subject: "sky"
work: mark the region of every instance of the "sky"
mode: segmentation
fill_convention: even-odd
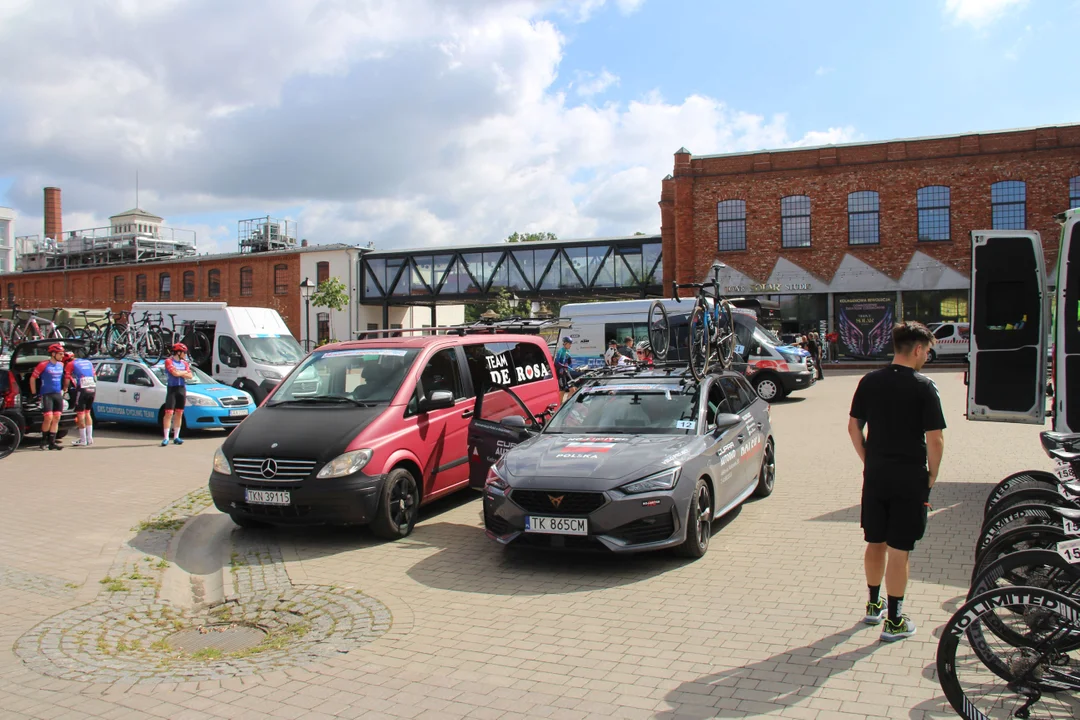
[[[200,252],[235,252],[238,220],[269,215],[290,220],[311,244],[342,242],[386,249],[501,241],[512,232],[549,231],[567,239],[658,232],[660,185],[681,145],[698,155],[1080,122],[1071,29],[1080,19],[1080,0],[912,0],[878,3],[844,0],[745,2],[726,0],[85,0],[0,0],[0,204],[17,210],[16,235],[42,233],[42,187],[62,187],[65,230],[107,225],[109,216],[135,206],[135,173],[139,173],[139,206],[164,217],[168,226],[196,230]]]

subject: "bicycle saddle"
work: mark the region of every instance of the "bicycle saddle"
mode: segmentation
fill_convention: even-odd
[[[1045,431],[1040,434],[1041,444],[1048,453],[1053,449],[1066,450],[1073,452],[1080,451],[1080,434],[1076,433],[1061,433],[1049,431]]]

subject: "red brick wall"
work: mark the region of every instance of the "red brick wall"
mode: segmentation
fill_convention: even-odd
[[[990,184],[1003,180],[1024,180],[1027,185],[1027,227],[1041,232],[1049,268],[1056,261],[1059,227],[1052,216],[1068,208],[1068,180],[1080,174],[1080,126],[840,147],[700,158],[676,154],[673,178],[664,180],[661,198],[662,234],[665,238],[664,283],[701,281],[716,258],[757,281],[765,282],[781,256],[829,283],[847,252],[893,278],[900,278],[916,249],[968,275],[970,263],[970,230],[991,228]],[[917,242],[917,188],[943,184],[951,188],[951,241]],[[847,194],[861,190],[878,191],[880,204],[879,246],[848,246]],[[780,199],[793,194],[811,197],[812,248],[781,248]],[[727,199],[744,199],[747,204],[747,251],[718,251],[716,203]]]
[[[170,301],[224,301],[236,306],[267,307],[278,311],[295,337],[301,338],[302,311],[299,294],[300,272],[300,256],[296,253],[280,255],[255,255],[217,259],[212,257],[173,262],[161,262],[59,271],[0,274],[0,301],[7,308],[8,284],[13,282],[17,304],[30,308],[67,307],[128,310],[136,299],[136,275],[146,274],[147,301],[159,301],[159,274],[169,272],[171,282]],[[249,297],[240,295],[240,271],[241,267],[251,267],[253,274],[252,293]],[[221,270],[221,297],[210,297],[208,293],[208,272],[214,269]],[[275,265],[285,265],[287,294],[275,294],[274,269]],[[195,295],[191,299],[183,296],[183,274],[186,270],[195,272]],[[124,295],[122,300],[113,297],[115,277],[124,278]]]

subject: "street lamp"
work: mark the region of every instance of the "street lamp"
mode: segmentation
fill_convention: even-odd
[[[305,321],[306,325],[305,338],[305,350],[309,349],[308,345],[310,342],[310,298],[312,293],[316,288],[316,284],[306,276],[300,284],[300,288],[301,294],[305,302]]]

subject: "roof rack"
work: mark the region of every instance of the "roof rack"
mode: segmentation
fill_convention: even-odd
[[[451,326],[412,328],[398,328],[358,331],[357,340],[373,339],[381,337],[402,337],[405,333],[425,335],[452,335],[509,333],[538,334],[543,330],[569,328],[571,323],[560,318],[546,319],[512,317],[498,320],[481,320],[471,324]]]
[[[604,366],[588,370],[572,380],[572,384],[580,384],[592,380],[624,376],[636,376],[639,372],[650,371],[667,371],[668,377],[679,377],[685,385],[688,379],[691,383],[695,382],[687,364],[675,361],[671,361],[648,365],[634,363],[615,366]]]

